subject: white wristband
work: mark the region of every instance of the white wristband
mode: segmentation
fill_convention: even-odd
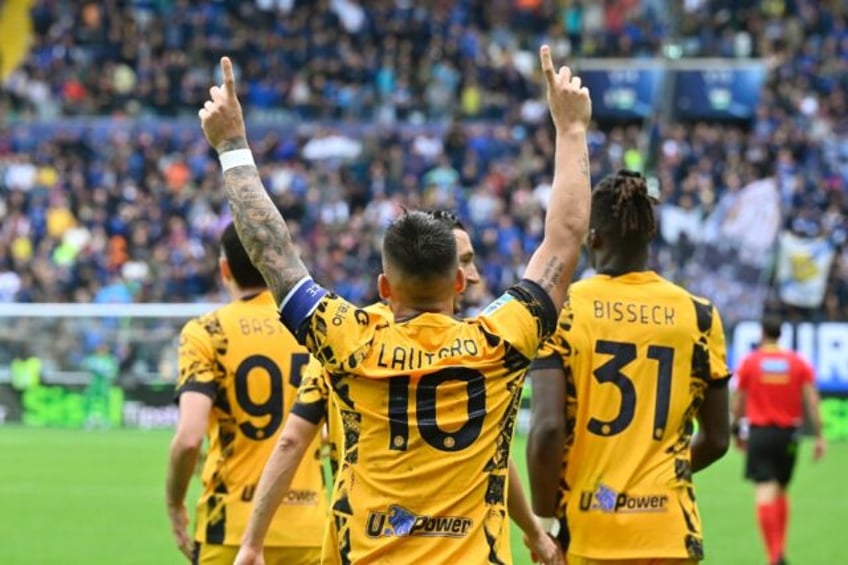
[[[227,151],[219,154],[219,159],[224,172],[235,167],[244,166],[255,166],[255,162],[251,150],[246,148]]]
[[[537,517],[544,532],[555,538],[559,537],[560,529],[560,524],[559,520],[555,517],[541,517],[537,516]]]

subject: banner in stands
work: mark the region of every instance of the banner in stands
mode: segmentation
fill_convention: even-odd
[[[593,116],[602,120],[610,119],[627,120],[648,118],[656,109],[656,102],[662,99],[661,94],[667,71],[660,66],[649,61],[634,61],[626,67],[603,69],[581,67],[580,74],[581,79],[593,95]]]
[[[675,117],[685,120],[747,120],[753,117],[767,73],[765,65],[759,61],[746,64],[723,68],[719,65],[706,65],[701,69],[681,69],[673,73],[674,87],[673,94]]]
[[[781,341],[784,346],[794,348],[812,362],[816,371],[817,383],[824,396],[821,407],[826,436],[832,440],[848,440],[848,323],[803,323],[796,326],[785,325]],[[83,428],[86,424],[86,412],[84,386],[37,385],[22,392],[10,383],[0,383],[0,423],[20,423],[35,427]],[[174,429],[178,418],[178,409],[173,403],[173,390],[171,385],[129,387],[127,390],[112,386],[107,406],[102,408],[110,427],[145,429]],[[727,330],[729,364],[732,369],[743,356],[752,350],[760,340],[760,328],[758,322],[744,321]],[[521,428],[526,429],[526,421]]]
[[[113,386],[105,404],[91,409],[86,404],[84,387],[63,385],[39,385],[20,390],[9,384],[0,384],[0,423],[22,423],[29,426],[38,427],[85,428],[91,411],[100,413],[98,427],[155,428],[172,428],[177,424],[178,410],[173,401],[173,388],[169,386],[122,388]]]
[[[783,302],[794,306],[806,308],[817,308],[822,304],[832,263],[835,257],[835,250],[831,242],[824,238],[806,238],[797,236],[789,232],[785,232],[780,235],[777,275],[780,295]]]
[[[821,411],[825,436],[830,440],[848,440],[848,323],[842,322],[802,323],[794,326],[787,323],[782,327],[781,346],[794,349],[814,365],[817,386],[825,398],[821,402]],[[737,324],[728,338],[728,360],[731,368],[735,367],[743,357],[757,345],[762,334],[758,322],[745,321]]]
[[[744,319],[759,319],[768,293],[767,279],[781,220],[779,196],[774,179],[762,179],[751,183],[737,192],[724,194],[705,223],[701,241],[696,248],[693,258],[687,264],[684,275],[684,284],[693,294],[710,297],[718,308],[726,328]]]
[[[848,322],[824,322],[819,324],[809,323],[801,323],[797,325],[785,324],[782,329],[781,344],[785,347],[796,350],[806,359],[812,363],[815,369],[818,388],[823,392],[844,395],[848,395]],[[728,348],[729,363],[732,368],[759,342],[761,335],[760,325],[756,322],[744,321],[735,326]]]

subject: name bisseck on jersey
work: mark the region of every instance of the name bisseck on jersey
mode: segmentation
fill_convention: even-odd
[[[657,304],[652,304],[617,301],[593,300],[593,310],[595,319],[604,319],[616,322],[622,322],[649,325],[674,326],[676,317],[676,309],[672,306]]]

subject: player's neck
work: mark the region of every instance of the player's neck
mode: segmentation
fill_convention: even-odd
[[[397,281],[391,288],[391,295],[387,297],[391,309],[396,320],[400,321],[414,317],[424,313],[435,313],[453,316],[456,297],[453,280],[433,280],[421,281],[409,278]]]
[[[244,300],[252,298],[266,291],[268,287],[261,286],[256,287],[250,287],[246,288],[234,287],[232,292],[233,300]]]
[[[633,256],[607,255],[602,255],[596,256],[596,269],[597,273],[613,276],[618,276],[634,272],[641,272],[647,270],[647,253],[641,253]]]
[[[401,321],[412,318],[424,313],[436,313],[448,316],[454,316],[454,301],[452,299],[448,301],[440,301],[427,304],[416,304],[401,302],[390,303],[396,321]]]

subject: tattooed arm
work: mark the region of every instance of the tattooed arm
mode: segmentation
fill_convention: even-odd
[[[308,272],[300,259],[284,220],[265,190],[258,171],[250,157],[246,162],[238,161],[237,165],[226,169],[224,173],[224,185],[234,218],[234,223],[242,243],[254,264],[261,273],[278,304],[300,280],[308,276]],[[199,112],[202,128],[209,143],[221,154],[237,150],[249,150],[241,107],[236,95],[234,75],[231,61],[225,57],[220,61],[225,83],[222,87],[214,86],[210,89],[210,99]]]
[[[282,216],[268,195],[262,183],[258,170],[255,166],[238,166],[224,172],[224,185],[231,207],[235,225],[241,241],[254,264],[261,273],[278,304],[279,304],[293,286],[309,274],[300,259],[284,220]],[[219,153],[235,149],[248,148],[245,137],[230,139],[222,143],[218,149]]]
[[[586,132],[591,115],[591,104],[588,89],[582,86],[579,77],[572,77],[570,69],[563,67],[555,73],[548,46],[543,46],[540,53],[543,70],[546,76],[549,108],[556,128],[555,170],[551,196],[546,216],[543,241],[530,260],[524,277],[535,281],[548,293],[558,310],[563,305],[568,287],[579,256],[580,248],[588,227],[590,203],[590,173]]]

